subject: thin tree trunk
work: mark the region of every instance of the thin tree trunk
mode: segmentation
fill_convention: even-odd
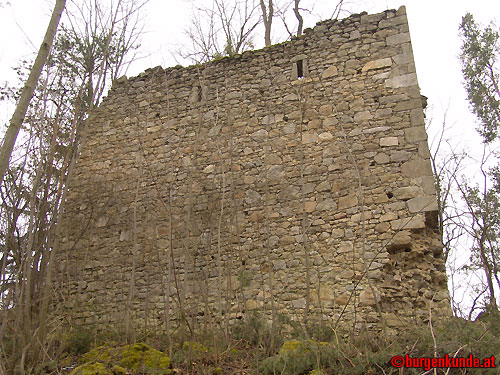
[[[0,184],[2,184],[17,137],[25,117],[29,105],[43,68],[48,58],[57,30],[58,25],[66,4],[66,0],[57,0],[47,30],[28,78],[25,84],[13,115],[10,121],[9,127],[5,135],[0,151]]]
[[[297,37],[301,36],[302,35],[303,25],[303,18],[299,11],[299,4],[301,0],[295,0],[294,3],[294,13],[298,21],[297,32]]]
[[[263,20],[265,28],[265,45],[266,47],[271,46],[271,30],[272,22],[274,14],[273,2],[272,0],[268,0],[268,9],[266,9],[266,4],[265,6],[264,0],[260,0],[260,5],[262,10]]]

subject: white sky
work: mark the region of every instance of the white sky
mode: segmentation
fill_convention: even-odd
[[[474,130],[476,126],[474,116],[470,114],[465,92],[462,86],[462,75],[458,58],[461,44],[458,29],[462,16],[467,12],[471,12],[477,21],[485,25],[494,19],[500,27],[500,0],[397,0],[346,0],[351,10],[356,13],[366,11],[371,14],[388,9],[396,9],[402,5],[406,5],[414,54],[421,93],[428,97],[429,108],[427,113],[433,120],[433,125],[429,130],[429,144],[439,131],[444,112],[448,109],[447,124],[451,127],[447,135],[455,145],[474,151],[478,149],[479,139]],[[0,0],[0,83],[15,78],[11,69],[20,59],[33,57],[41,43],[55,0]],[[190,22],[190,14],[192,7],[209,0],[150,0],[144,13],[145,28],[146,32],[142,41],[144,58],[132,65],[127,75],[136,75],[148,68],[160,65],[164,67],[176,65],[178,61],[171,55],[187,42],[183,31]],[[337,0],[302,0],[301,5],[309,9],[313,8],[313,14],[306,19],[304,27],[312,27],[317,20],[330,18]],[[0,128],[11,117],[10,108],[0,104]],[[259,46],[263,46],[263,38],[254,42]],[[279,40],[280,35],[274,35],[274,43],[284,39]],[[78,2],[86,0],[67,0]],[[275,26],[280,22],[275,19]]]

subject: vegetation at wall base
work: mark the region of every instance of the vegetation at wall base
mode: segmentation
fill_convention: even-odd
[[[243,333],[239,327],[225,339],[222,331],[206,331],[183,340],[172,334],[171,357],[164,335],[148,335],[150,343],[125,344],[110,340],[109,333],[94,334],[94,346],[83,355],[79,350],[88,343],[88,331],[82,329],[74,330],[74,337],[67,338],[66,353],[48,367],[38,369],[38,374],[104,375],[175,374],[198,375],[240,374],[255,375],[275,375],[279,374],[296,375],[379,374],[400,374],[400,369],[393,367],[390,361],[393,356],[426,357],[459,357],[466,358],[471,355],[476,358],[500,357],[500,317],[496,314],[486,314],[474,322],[454,317],[429,325],[410,327],[393,336],[383,336],[376,332],[367,331],[356,334],[333,332],[328,341],[323,341],[314,335],[306,337],[306,332],[320,332],[316,327],[303,327],[301,336],[299,329],[287,334],[282,332],[275,338],[280,344],[273,353],[269,353],[268,341],[270,328],[264,319],[255,315],[246,322],[253,328]],[[498,374],[498,368],[481,369],[461,368],[451,369],[439,368],[437,374]],[[422,368],[404,368],[404,374],[421,374],[426,371]],[[75,345],[80,337],[83,345]],[[100,342],[101,337],[108,342]]]

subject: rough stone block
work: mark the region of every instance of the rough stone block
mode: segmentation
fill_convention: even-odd
[[[391,129],[391,127],[387,126],[378,126],[380,127],[376,127],[367,129],[363,129],[362,132],[365,134],[370,134],[379,132],[383,132],[387,131]]]
[[[417,81],[417,77],[415,73],[409,73],[411,74],[407,74],[394,77],[390,78],[386,80],[386,87],[397,88],[401,88],[405,87],[414,86],[418,84]]]
[[[304,209],[306,213],[310,213],[315,211],[317,204],[315,201],[308,201],[304,203]]]
[[[428,159],[420,159],[416,160],[412,160],[405,163],[401,166],[401,170],[404,176],[412,178],[427,176],[432,176],[432,170],[430,162]]]
[[[335,76],[338,74],[338,70],[336,66],[334,65],[333,65],[328,68],[322,73],[322,78],[325,79]]]
[[[341,210],[352,207],[356,206],[358,203],[358,199],[357,195],[353,194],[350,194],[350,195],[339,198],[338,209]]]
[[[382,222],[377,224],[374,229],[378,232],[381,233],[387,232],[390,228],[390,224],[387,222]]]
[[[267,130],[261,129],[257,131],[256,131],[253,133],[251,135],[252,138],[257,141],[261,141],[267,138],[268,134]]]
[[[302,143],[304,144],[308,144],[316,142],[318,138],[318,134],[314,133],[303,133],[302,136]]]
[[[324,132],[320,134],[319,133],[317,140],[319,142],[331,141],[334,137],[333,136],[330,132]]]
[[[383,137],[385,138],[380,138],[379,143],[381,147],[385,147],[396,146],[399,144],[398,138],[396,137]]]
[[[400,33],[402,34],[398,34],[391,36],[387,37],[386,41],[388,46],[396,45],[408,42],[410,41],[410,34],[408,33]]]
[[[418,195],[421,194],[421,189],[416,186],[407,186],[409,187],[404,187],[396,189],[393,193],[394,194],[394,198],[404,200],[406,200],[414,198]]]
[[[416,127],[407,128],[404,130],[405,134],[405,138],[407,142],[413,143],[421,141],[426,141],[427,139],[427,134],[426,130],[424,126],[420,126]]]
[[[410,152],[398,150],[391,150],[390,156],[391,162],[408,161],[406,160],[410,159],[412,154]]]
[[[403,218],[391,221],[391,228],[394,230],[402,230],[417,229],[421,229],[425,228],[425,219],[423,215],[418,214],[408,218]]]
[[[407,203],[410,213],[414,213],[430,211],[437,211],[438,209],[437,201],[435,196],[421,196],[423,197],[418,197],[408,200]]]
[[[412,241],[411,234],[408,230],[403,230],[396,233],[391,240],[389,246],[387,246],[391,249],[397,249],[405,247],[410,245]]]
[[[367,63],[363,66],[362,71],[364,73],[370,70],[377,69],[379,69],[392,66],[392,60],[389,58],[384,58],[382,59],[374,60]]]
[[[378,164],[382,164],[389,163],[390,161],[390,159],[388,155],[384,153],[378,153],[374,158],[375,162]]]
[[[414,108],[410,113],[410,122],[412,126],[421,126],[425,125],[425,120],[423,110],[420,108]]]
[[[421,178],[421,185],[425,194],[430,195],[435,195],[436,193],[436,189],[434,176],[426,176]]]
[[[373,118],[373,115],[368,111],[361,111],[363,112],[359,112],[354,115],[354,122],[358,123],[367,121]]]

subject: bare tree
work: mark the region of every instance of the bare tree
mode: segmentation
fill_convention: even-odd
[[[296,35],[299,36],[303,35],[302,34],[303,26],[303,18],[300,12],[299,4],[301,0],[294,0],[294,6],[293,10],[296,17],[298,21],[297,31]]]
[[[34,366],[56,354],[57,348],[48,334],[60,324],[57,312],[51,308],[50,302],[54,296],[51,282],[59,238],[57,225],[67,189],[66,183],[70,176],[81,139],[81,132],[89,112],[99,101],[105,91],[126,65],[128,57],[136,48],[137,34],[140,30],[137,26],[137,12],[143,4],[133,1],[119,0],[112,9],[105,9],[97,1],[80,8],[68,9],[70,27],[64,27],[53,43],[53,47],[41,75],[42,79],[33,91],[34,95],[25,117],[20,138],[23,142],[14,152],[15,158],[7,170],[0,192],[2,196],[2,214],[0,222],[0,244],[2,252],[0,270],[0,362],[4,364],[5,371],[11,371],[15,368],[21,373],[32,373]],[[8,90],[14,98],[18,90]],[[79,24],[75,19],[84,20],[84,25]]]
[[[271,30],[274,13],[273,0],[267,0],[267,8],[264,0],[260,0],[260,5],[262,13],[263,21],[265,29],[265,45],[266,47],[271,46]]]
[[[39,49],[38,53],[27,80],[25,84],[13,115],[10,121],[9,127],[5,135],[0,151],[0,185],[2,184],[6,170],[7,170],[14,146],[32,97],[38,82],[40,75],[49,55],[57,30],[61,16],[66,4],[66,0],[57,0],[42,43]]]
[[[191,41],[192,45],[191,51],[179,53],[184,58],[189,59],[196,63],[201,63],[226,56],[233,56],[254,47],[251,36],[261,21],[258,16],[256,0],[241,0],[232,2],[227,0],[213,0],[211,8],[196,8],[193,14],[190,27],[185,31]]]

